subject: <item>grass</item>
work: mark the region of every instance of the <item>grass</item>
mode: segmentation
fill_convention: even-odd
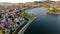
[[[57,9],[56,11],[54,10],[48,10],[47,13],[52,14],[60,14],[60,13]]]
[[[0,30],[0,34],[3,34],[2,31],[3,30]]]
[[[5,31],[4,30],[0,30],[0,34],[5,34]]]

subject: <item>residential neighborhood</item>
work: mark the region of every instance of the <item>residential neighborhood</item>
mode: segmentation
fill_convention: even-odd
[[[40,26],[41,27],[41,29],[44,29],[43,25],[46,27],[46,24],[48,28],[48,25],[47,24],[49,24],[51,26],[50,22],[52,23],[52,22],[56,24],[55,21],[57,21],[58,20],[58,22],[57,23],[59,23],[60,21],[59,21],[60,19],[58,19],[56,18],[57,16],[55,18],[53,16],[55,16],[55,15],[60,15],[60,1],[34,1],[34,2],[27,2],[27,3],[8,3],[8,2],[0,3],[0,34],[18,34],[19,33],[19,34],[22,33],[22,31],[24,31],[25,34],[26,34],[26,32],[32,32],[32,31],[30,31],[28,26],[30,25],[30,21],[33,24],[33,26],[31,25],[32,27],[29,28],[33,28],[31,30],[33,29],[34,32],[34,28],[37,28],[35,29],[36,30],[35,32],[38,30],[40,32],[41,30],[38,30],[39,29],[39,25],[41,25],[42,24],[42,26]],[[37,17],[36,21],[33,20]],[[26,31],[27,27],[28,27],[28,30]],[[27,10],[29,13],[27,13]],[[32,12],[31,14],[30,12]],[[51,15],[48,15],[51,14]],[[33,11],[35,11],[33,12]],[[50,20],[48,21],[48,20]],[[27,24],[29,24],[27,25]],[[38,24],[36,25],[36,24]],[[51,28],[53,28],[51,27]],[[48,30],[46,29],[48,31]],[[53,15],[53,16],[52,15]],[[51,17],[52,16],[52,17]],[[58,16],[59,17],[59,16]],[[46,18],[47,17],[47,18]],[[50,17],[51,17],[51,18]],[[33,22],[32,21],[33,21]],[[46,23],[45,23],[46,22]],[[45,24],[45,25],[44,24]],[[54,26],[55,26],[55,25]],[[37,26],[38,26],[38,27]],[[42,27],[43,27],[43,28]],[[23,30],[22,29],[23,29]],[[36,30],[37,29],[37,30]],[[22,30],[22,31],[21,31]],[[26,32],[25,32],[26,31]],[[36,33],[35,33],[36,34]]]

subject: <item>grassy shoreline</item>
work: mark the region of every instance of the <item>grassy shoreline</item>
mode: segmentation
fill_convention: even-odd
[[[14,31],[10,31],[10,33],[8,34],[18,34],[19,31],[28,23],[33,21],[36,17],[35,16],[32,20],[25,17],[24,19],[27,21],[23,22],[25,23],[20,26]]]
[[[28,20],[30,21],[22,28],[18,34],[24,34],[24,33],[33,20],[37,19],[36,18],[35,16],[32,20]]]
[[[47,10],[47,13],[50,14],[59,15],[60,13],[60,11],[59,11]]]

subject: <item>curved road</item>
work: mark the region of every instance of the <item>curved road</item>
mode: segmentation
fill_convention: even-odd
[[[46,9],[44,8],[32,8],[34,9],[29,9],[25,11],[28,13],[34,13],[37,17],[30,25],[27,29],[24,34],[60,34],[60,15],[50,15],[46,13]]]

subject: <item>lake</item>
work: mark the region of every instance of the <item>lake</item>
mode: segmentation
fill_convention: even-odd
[[[50,15],[46,13],[46,8],[42,7],[40,8],[34,8],[26,10],[25,10],[28,14],[33,13],[35,14],[37,18],[33,21],[24,33],[25,34],[60,34],[60,15]]]

